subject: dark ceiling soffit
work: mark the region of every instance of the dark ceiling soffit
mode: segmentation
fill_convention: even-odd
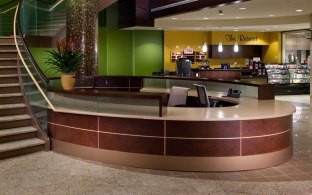
[[[4,7],[13,3],[17,3],[19,1],[15,0],[11,0],[13,1],[10,1],[1,5],[0,4],[0,8],[3,7]]]
[[[51,5],[55,3],[57,0],[37,0],[40,2],[44,3],[51,4]]]
[[[239,0],[241,1],[233,0],[184,0],[173,3],[163,4],[158,4],[158,6],[152,7],[151,8],[151,13],[154,18],[177,14],[186,12],[195,11],[205,8],[210,8],[215,7],[221,5],[228,5],[240,2],[251,1],[249,0]]]

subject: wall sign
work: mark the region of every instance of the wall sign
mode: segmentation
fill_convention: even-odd
[[[228,42],[243,42],[254,41],[258,41],[258,37],[257,36],[253,36],[243,35],[241,34],[236,36],[231,34],[226,34],[225,36],[225,40]]]

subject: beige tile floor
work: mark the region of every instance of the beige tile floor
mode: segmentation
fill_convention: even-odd
[[[91,162],[62,155],[52,152],[42,152],[4,160],[0,161],[0,195],[31,194],[140,194],[271,194],[312,194],[312,133],[310,128],[312,123],[310,118],[311,112],[309,103],[306,96],[300,96],[298,97],[276,97],[276,99],[283,99],[289,101],[296,106],[297,110],[293,118],[294,122],[293,129],[294,153],[293,157],[289,162],[275,167],[264,169],[251,171],[231,172],[205,172],[207,173],[189,172],[163,171],[146,169],[142,169]]]

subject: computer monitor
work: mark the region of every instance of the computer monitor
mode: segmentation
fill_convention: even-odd
[[[228,63],[221,63],[221,69],[230,69],[230,64]]]
[[[183,58],[179,58],[176,62],[176,75],[179,76],[190,76],[191,72],[191,63],[192,63],[189,59],[185,58],[181,57]]]

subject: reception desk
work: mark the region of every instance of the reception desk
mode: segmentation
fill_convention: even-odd
[[[233,80],[237,80],[241,79],[242,75],[243,72],[247,72],[247,70],[243,69],[198,69],[199,77],[202,78],[216,79]]]
[[[167,113],[161,117],[157,115],[150,114],[148,109],[153,105],[141,105],[127,104],[125,107],[134,112],[110,112],[111,106],[106,106],[105,110],[97,111],[97,107],[93,110],[84,110],[89,104],[94,106],[94,100],[82,94],[78,96],[70,96],[68,91],[65,96],[61,91],[52,91],[48,92],[54,103],[69,101],[71,105],[58,103],[57,111],[49,110],[49,131],[51,136],[52,150],[62,153],[86,159],[119,165],[156,169],[188,171],[226,171],[249,170],[270,167],[286,162],[292,157],[292,114],[296,111],[293,105],[272,99],[262,100],[252,97],[224,98],[237,103],[237,106],[227,107],[207,108],[167,107]],[[163,94],[161,86],[143,86],[151,81],[145,81],[141,89],[147,94],[149,90]],[[225,92],[208,91],[208,95],[219,96]],[[119,105],[118,108],[123,109],[125,105]]]

